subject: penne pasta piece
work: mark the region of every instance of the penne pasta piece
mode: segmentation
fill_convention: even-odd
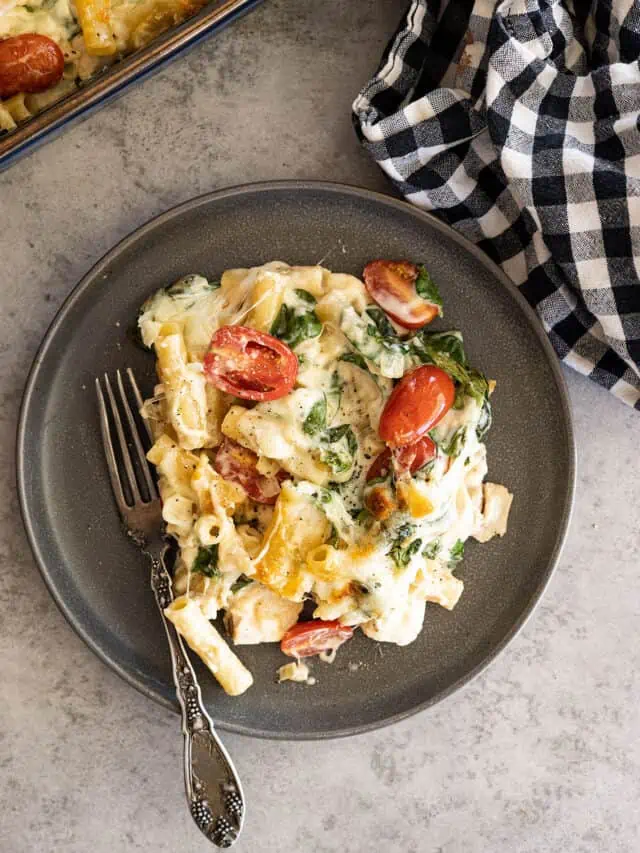
[[[173,601],[165,610],[165,614],[192,650],[196,653],[218,681],[228,695],[235,696],[242,694],[253,684],[253,676],[232,651],[216,629],[208,620],[194,601],[183,595]]]
[[[111,7],[110,0],[76,0],[76,7],[80,25],[83,33],[87,53],[92,56],[109,56],[114,54],[118,51],[111,21]]]

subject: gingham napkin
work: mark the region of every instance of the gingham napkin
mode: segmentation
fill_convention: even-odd
[[[378,71],[353,104],[355,122],[361,141],[409,201],[436,214],[478,245],[508,274],[536,310],[560,359],[599,383],[630,406],[640,409],[640,6],[637,0],[505,0],[414,0],[386,50]]]

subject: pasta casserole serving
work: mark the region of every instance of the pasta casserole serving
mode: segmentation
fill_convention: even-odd
[[[164,30],[180,23],[205,5],[206,0],[0,0],[0,132],[12,130],[21,122],[73,91],[77,86],[120,57],[144,46]]]
[[[316,266],[298,267],[277,261],[249,269],[228,269],[217,282],[193,274],[154,294],[142,307],[138,323],[143,343],[156,353],[158,385],[141,410],[155,437],[148,458],[157,468],[167,530],[179,545],[174,577],[175,595],[166,615],[230,695],[241,694],[253,681],[235,650],[244,644],[278,643],[291,662],[280,667],[280,680],[310,681],[305,659],[318,654],[327,659],[358,630],[374,641],[407,645],[421,632],[427,602],[454,609],[464,585],[455,574],[469,536],[481,542],[505,533],[512,496],[504,486],[483,481],[487,472],[484,437],[491,424],[492,383],[468,364],[460,331],[433,331],[428,324],[443,314],[439,291],[425,267],[404,261],[375,260],[365,267],[362,279]],[[211,624],[222,613],[224,629]]]

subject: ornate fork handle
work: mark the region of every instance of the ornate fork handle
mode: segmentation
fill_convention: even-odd
[[[129,536],[152,561],[151,584],[168,638],[177,696],[181,707],[184,742],[184,768],[186,792],[192,816],[203,834],[218,847],[230,848],[240,833],[244,815],[244,804],[241,786],[230,759],[215,732],[212,721],[203,705],[200,688],[181,637],[163,613],[173,600],[172,581],[164,561],[167,545],[162,516],[162,502],[152,476],[121,372],[116,371],[116,381],[119,403],[108,375],[102,380],[95,378],[101,432],[107,467],[115,501]],[[143,407],[143,400],[131,368],[126,373],[138,412]],[[114,447],[119,447],[119,463]],[[151,432],[147,428],[148,438],[152,440]]]
[[[231,847],[240,833],[244,816],[244,799],[240,783],[226,750],[215,733],[213,723],[204,706],[199,685],[181,637],[165,615],[163,610],[173,601],[172,582],[162,556],[152,556],[151,584],[162,618],[169,644],[177,697],[181,706],[184,741],[184,762],[185,786],[192,816],[199,828],[208,839],[221,848]]]

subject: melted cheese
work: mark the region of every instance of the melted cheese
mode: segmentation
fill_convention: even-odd
[[[438,447],[436,459],[413,476],[405,473],[377,485],[367,485],[367,472],[385,446],[377,434],[380,417],[397,377],[413,366],[406,341],[382,344],[379,336],[368,334],[370,301],[363,283],[352,276],[336,275],[320,267],[289,267],[279,261],[256,268],[225,271],[216,288],[200,276],[191,276],[152,297],[143,308],[139,323],[144,342],[157,350],[161,383],[153,403],[147,404],[158,440],[150,456],[158,466],[167,520],[182,549],[175,578],[177,590],[194,598],[209,618],[225,608],[228,629],[237,644],[277,641],[298,618],[304,598],[315,600],[314,617],[360,627],[373,640],[404,645],[413,641],[421,629],[427,601],[452,610],[464,589],[454,572],[465,542],[471,535],[482,541],[505,532],[511,496],[504,487],[483,482],[487,472],[485,445],[477,437],[482,408],[469,396],[458,409],[451,409],[431,434]],[[255,403],[222,395],[204,380],[202,364],[211,334],[222,325],[239,323],[267,332],[279,328],[276,317],[302,317],[313,309],[323,327],[313,326],[313,336],[291,344],[300,363],[295,389],[280,399]],[[222,434],[257,454],[257,471],[272,477],[284,471],[288,476],[273,507],[253,505],[240,486],[224,482],[211,468],[212,453],[200,450],[217,446]],[[191,569],[201,548],[218,546],[218,576],[205,578]],[[383,519],[366,513],[366,497],[377,487],[388,496]],[[176,409],[186,411],[201,432],[187,433]],[[236,580],[242,575],[257,582],[234,592]],[[303,677],[290,663],[284,677]],[[172,340],[172,357],[162,353]]]
[[[311,481],[319,485],[326,485],[331,478],[331,471],[321,460],[320,448],[304,430],[304,422],[314,405],[323,399],[323,391],[299,388],[279,400],[257,404],[254,408],[248,409],[237,405],[230,409],[222,424],[222,433],[247,447],[260,456],[277,461],[282,468],[298,478]]]
[[[236,645],[257,644],[265,642],[279,642],[289,628],[297,622],[302,608],[302,604],[284,599],[261,584],[253,582],[235,594],[226,610],[225,623]]]
[[[78,33],[80,29],[74,12],[69,0],[56,0],[52,2],[45,0],[34,0],[28,3],[10,3],[0,6],[0,37],[7,37],[30,33],[36,33],[47,36],[63,47],[69,44],[74,35]]]

